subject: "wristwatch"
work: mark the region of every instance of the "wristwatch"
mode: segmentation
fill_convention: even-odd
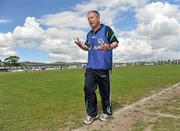
[[[108,47],[109,50],[113,49],[109,43],[109,49]]]

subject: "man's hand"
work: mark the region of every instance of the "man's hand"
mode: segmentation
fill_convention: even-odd
[[[78,37],[76,41],[73,41],[80,47],[82,47],[82,43],[79,39]]]
[[[109,44],[103,44],[101,45],[100,46],[100,50],[106,51],[109,50],[110,47]]]

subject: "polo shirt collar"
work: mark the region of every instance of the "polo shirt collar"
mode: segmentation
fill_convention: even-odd
[[[100,23],[100,28],[94,32],[95,31],[91,30],[91,33],[95,34],[105,25],[101,24]]]

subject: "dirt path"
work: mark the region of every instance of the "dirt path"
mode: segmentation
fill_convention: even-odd
[[[76,131],[155,131],[153,130],[160,131],[168,131],[173,130],[171,131],[176,131],[180,130],[180,125],[177,123],[180,123],[180,82],[178,83],[165,89],[158,91],[154,93],[150,96],[143,99],[131,105],[129,105],[117,111],[113,114],[114,118],[105,123],[98,120],[94,121],[91,125],[88,126],[84,125],[83,127],[73,130]]]

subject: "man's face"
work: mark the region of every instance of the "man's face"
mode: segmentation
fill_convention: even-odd
[[[98,14],[97,16],[97,14],[93,12],[89,12],[87,18],[88,16],[88,20],[89,24],[92,28],[97,27],[100,23],[100,18]]]

